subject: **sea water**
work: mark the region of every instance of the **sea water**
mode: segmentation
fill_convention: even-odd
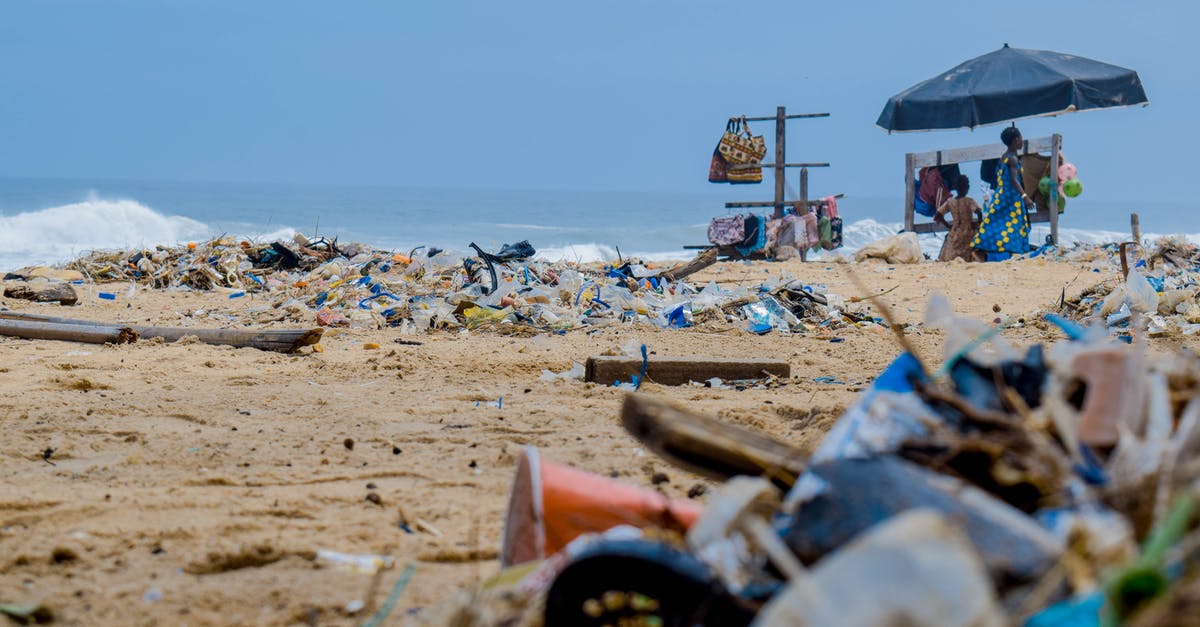
[[[649,260],[680,259],[694,255],[683,246],[707,244],[706,229],[711,218],[728,214],[723,201],[769,194],[769,189],[731,188],[725,199],[710,188],[693,193],[582,191],[462,190],[376,186],[0,178],[0,271],[31,264],[60,263],[94,249],[144,248],[202,240],[224,234],[263,242],[290,239],[295,232],[361,242],[403,253],[421,245],[465,253],[472,242],[492,251],[504,244],[527,239],[545,260],[609,261],[631,256]],[[1062,244],[1128,240],[1128,213],[1138,211],[1145,233],[1183,233],[1200,243],[1200,213],[1185,203],[1112,202],[1089,199],[1086,195],[1072,200],[1060,223]],[[843,253],[901,230],[901,198],[850,195],[838,202],[845,224]],[[936,256],[942,235],[921,235],[924,251]],[[1049,225],[1036,225],[1030,238],[1036,244],[1044,240]]]

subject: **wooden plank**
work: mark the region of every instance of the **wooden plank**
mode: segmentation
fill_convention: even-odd
[[[115,344],[132,343],[138,339],[138,334],[132,329],[126,326],[117,326],[93,324],[66,324],[53,322],[4,319],[0,319],[0,335],[30,339],[68,341],[97,344]]]
[[[986,160],[1001,157],[1005,151],[1005,147],[998,142],[993,144],[918,153],[909,153],[912,157],[912,168],[917,169],[924,167]],[[1052,150],[1053,136],[1026,140],[1022,154],[1027,154],[1048,151]]]
[[[784,207],[783,203],[784,199],[786,154],[785,150],[786,138],[786,108],[778,105],[776,114],[775,127],[775,161],[773,165],[774,181],[774,219],[783,217]]]
[[[785,116],[785,119],[795,119],[812,118],[829,117],[831,113],[808,113],[804,114],[789,114]],[[771,116],[767,117],[746,117],[746,121],[771,121],[776,119],[776,116]]]
[[[913,225],[910,230],[918,234],[942,232],[949,231],[946,227],[934,222],[924,222]],[[1029,219],[1031,223],[1039,223],[1052,222],[1052,214],[1048,211],[1044,210],[1029,214]]]
[[[628,394],[624,401],[621,414],[622,424],[630,434],[649,450],[676,466],[716,480],[725,480],[738,475],[765,476],[784,489],[789,488],[804,471],[808,458],[807,453],[755,431],[721,422],[716,419],[677,408],[662,400],[642,394]]]
[[[760,379],[770,375],[786,379],[790,377],[790,364],[784,360],[701,357],[669,357],[651,356],[647,361],[646,379],[664,385],[681,385],[693,381],[702,382],[714,378],[733,380]],[[640,373],[643,361],[639,358],[624,356],[594,356],[587,360],[585,377],[587,381],[610,385],[618,381],[630,381],[633,376]]]
[[[286,353],[295,351],[302,347],[318,343],[324,331],[320,328],[306,329],[273,329],[269,330],[237,329],[187,328],[130,325],[107,325],[89,321],[16,312],[1,311],[0,320],[16,320],[53,323],[62,325],[95,326],[133,329],[142,339],[161,338],[171,343],[187,336],[196,336],[202,343],[240,347],[248,347]]]
[[[741,164],[732,164],[726,167],[730,170],[738,170],[760,168],[773,168],[780,167],[779,162],[775,163]],[[781,167],[788,168],[798,168],[832,167],[829,162],[813,162],[811,163],[783,163]]]
[[[746,202],[728,202],[723,205],[728,209],[735,208],[772,207],[776,204],[772,201],[750,201]],[[807,201],[808,206],[816,206],[821,204],[825,201],[822,199],[812,199]],[[845,193],[834,194],[833,197],[839,199],[847,197]],[[795,205],[800,201],[785,201],[784,205]]]
[[[915,219],[915,172],[913,154],[909,153],[905,155],[905,198],[904,221],[906,231],[913,231]]]

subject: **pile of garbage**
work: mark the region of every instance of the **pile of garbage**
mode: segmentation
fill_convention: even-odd
[[[1146,331],[1151,337],[1175,333],[1193,335],[1200,332],[1200,249],[1179,236],[1157,239],[1142,255],[1139,247],[1131,244],[1110,244],[1087,251],[1091,261],[1108,261],[1114,270],[1119,267],[1120,274],[1112,279],[1103,281],[1070,300],[1064,299],[1059,309],[1073,320],[1102,325],[1123,341],[1130,342],[1136,316],[1144,316],[1147,322]]]
[[[350,327],[399,327],[404,335],[436,329],[489,329],[504,333],[562,332],[625,323],[639,323],[674,329],[711,322],[736,323],[753,332],[830,332],[849,326],[882,326],[882,320],[852,306],[856,299],[846,299],[819,285],[806,285],[797,280],[773,279],[756,286],[727,289],[714,282],[694,286],[686,277],[716,260],[715,250],[695,261],[665,270],[630,259],[619,264],[550,262],[535,259],[535,249],[524,241],[490,254],[473,245],[476,255],[456,255],[440,249],[420,247],[402,255],[355,243],[344,244],[322,238],[311,240],[299,234],[289,243],[254,244],[228,237],[197,244],[141,250],[91,252],[68,265],[94,283],[120,282],[168,290],[222,291],[231,298],[252,297],[263,303],[230,311],[227,321],[248,324],[292,323]],[[100,295],[115,300],[121,290]]]
[[[514,483],[501,552],[503,572],[443,610],[444,624],[649,625],[1069,625],[1164,624],[1194,616],[1200,599],[1200,462],[1200,358],[1188,352],[1148,360],[1140,331],[1129,345],[1052,313],[1046,317],[1071,339],[1019,350],[997,335],[997,326],[956,316],[936,298],[927,317],[946,337],[940,366],[906,348],[837,422],[813,454],[643,395],[629,394],[621,414],[624,426],[644,447],[677,465],[724,482],[703,507],[542,460],[527,450]]]

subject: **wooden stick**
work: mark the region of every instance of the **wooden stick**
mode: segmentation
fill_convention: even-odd
[[[702,382],[714,378],[729,380],[760,379],[770,376],[786,379],[790,377],[790,364],[785,360],[702,357],[663,357],[651,356],[647,361],[646,379],[664,385],[682,385],[691,381]],[[643,359],[637,357],[617,356],[595,356],[587,359],[585,380],[606,385],[619,381],[629,381],[631,377],[640,373]]]
[[[0,335],[30,339],[69,341],[98,344],[112,343],[114,344],[131,343],[137,340],[138,334],[131,328],[118,326],[91,324],[65,324],[52,322],[0,319]]]
[[[188,336],[196,336],[202,343],[240,347],[248,347],[286,353],[295,351],[304,346],[316,344],[323,334],[324,330],[320,328],[299,330],[293,329],[268,330],[189,328],[130,325],[112,325],[68,318],[63,318],[16,312],[0,311],[0,319],[52,323],[60,325],[95,326],[110,328],[128,328],[135,332],[143,339],[162,338],[170,343]]]
[[[717,262],[718,252],[717,247],[712,247],[697,255],[692,261],[678,265],[654,275],[657,278],[662,278],[674,281],[680,280]]]
[[[754,431],[721,422],[715,419],[679,409],[662,400],[641,394],[628,394],[624,400],[621,416],[622,423],[628,432],[650,450],[676,466],[715,479],[724,480],[737,475],[765,476],[785,489],[791,486],[804,470],[808,457],[806,453]]]

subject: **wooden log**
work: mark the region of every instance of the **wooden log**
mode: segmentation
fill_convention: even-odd
[[[318,343],[325,330],[320,328],[308,329],[275,329],[269,330],[162,327],[133,325],[123,325],[136,332],[142,339],[162,338],[169,342],[177,341],[187,336],[195,336],[203,343],[217,345],[226,345],[242,348],[247,347],[286,353],[293,352],[303,347]],[[96,326],[95,322],[66,318],[61,318],[16,312],[0,311],[0,319],[51,322],[58,324],[69,325]]]
[[[682,385],[691,381],[702,382],[714,378],[725,380],[741,380],[756,379],[773,376],[786,379],[790,377],[790,364],[783,360],[702,357],[667,357],[651,356],[647,361],[646,379],[664,385]],[[587,359],[585,380],[610,385],[618,381],[629,381],[631,377],[640,373],[642,362],[640,358],[624,356],[594,356]]]
[[[6,288],[3,293],[5,297],[27,300],[35,302],[56,302],[64,306],[76,305],[78,298],[77,293],[68,283],[37,281],[39,282],[20,284]]]
[[[0,335],[30,339],[68,341],[97,344],[111,343],[115,344],[132,343],[138,339],[138,334],[132,329],[128,327],[91,324],[66,324],[53,322],[0,319]]]
[[[718,256],[718,251],[716,247],[709,247],[703,252],[697,255],[692,261],[672,267],[654,275],[657,278],[662,278],[673,281],[677,281],[716,263]]]
[[[628,394],[624,400],[621,416],[622,423],[628,432],[648,449],[678,467],[718,480],[726,480],[736,475],[765,476],[785,490],[791,487],[806,467],[807,454],[788,445],[742,427],[726,424],[712,418],[679,409],[662,400],[640,394]]]
[[[1131,213],[1130,219],[1131,227],[1132,240],[1140,245],[1141,241],[1140,220],[1138,213]]]

